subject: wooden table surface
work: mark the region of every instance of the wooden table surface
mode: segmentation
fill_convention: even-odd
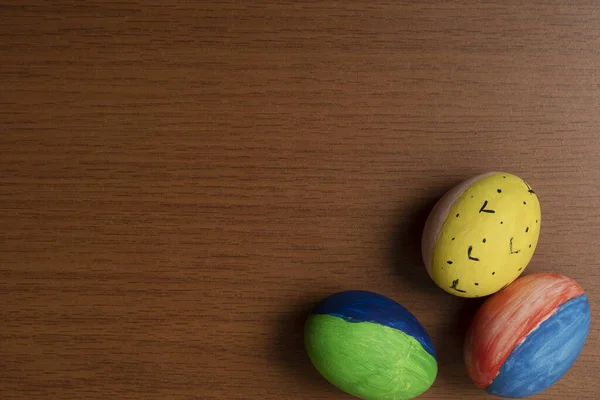
[[[594,320],[587,343],[571,372],[538,399],[597,399],[600,388],[600,271],[600,10],[591,1],[461,2],[423,1],[244,1],[73,1],[51,2],[14,0],[0,7],[0,399],[348,399],[315,371],[303,350],[302,326],[311,307],[324,296],[345,289],[368,289],[392,297],[410,309],[428,329],[439,355],[439,377],[422,399],[492,399],[470,382],[463,366],[461,344],[466,322],[479,303],[456,298],[437,288],[428,277],[420,259],[420,234],[429,209],[446,190],[467,177],[491,170],[511,171],[529,181],[540,197],[544,221],[539,246],[527,271],[557,271],[577,279],[589,295]]]

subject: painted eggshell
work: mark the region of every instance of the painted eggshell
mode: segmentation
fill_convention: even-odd
[[[540,205],[536,194],[528,184],[518,177],[507,173],[489,173],[474,177],[456,186],[440,199],[430,214],[425,226],[422,239],[422,252],[424,263],[429,274],[438,286],[449,293],[462,297],[479,297],[489,295],[496,292],[516,279],[523,271],[533,256],[539,236],[541,219]]]
[[[490,297],[477,312],[467,332],[464,349],[464,356],[468,372],[472,380],[480,387],[491,393],[502,397],[517,398],[533,395],[547,389],[561,378],[573,364],[584,345],[590,326],[590,310],[588,300],[582,289],[574,280],[558,274],[550,273],[537,273],[520,278],[503,290]]]
[[[363,399],[372,400],[395,399],[410,399],[423,393],[432,385],[437,373],[437,360],[431,340],[423,327],[413,315],[398,303],[384,296],[369,291],[346,291],[329,296],[316,306],[308,320],[305,329],[305,343],[310,359],[319,372],[331,383],[347,393]]]

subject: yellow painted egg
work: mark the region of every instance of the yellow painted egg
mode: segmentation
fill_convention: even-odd
[[[477,297],[486,296],[498,291],[512,282],[521,274],[531,260],[537,244],[541,226],[541,211],[538,199],[533,189],[521,178],[507,173],[495,172],[477,176],[463,182],[452,189],[438,201],[427,220],[422,239],[422,255],[427,271],[436,284],[449,293],[462,297]]]

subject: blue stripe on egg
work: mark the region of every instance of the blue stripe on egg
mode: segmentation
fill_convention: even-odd
[[[427,352],[437,359],[431,340],[425,330],[416,318],[407,310],[399,304],[392,300],[379,294],[367,291],[346,291],[329,296],[313,310],[313,314],[325,314],[335,316],[354,323],[367,322],[375,323],[399,330],[411,336],[420,343]]]

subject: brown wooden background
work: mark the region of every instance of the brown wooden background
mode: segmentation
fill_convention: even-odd
[[[465,325],[477,304],[442,293],[427,277],[419,257],[420,234],[425,217],[437,198],[459,181],[484,171],[501,170],[518,174],[530,182],[542,200],[543,226],[539,247],[528,271],[558,271],[577,279],[587,291],[594,314],[589,340],[573,369],[540,399],[598,399],[600,360],[600,270],[600,7],[593,1],[461,2],[425,1],[260,1],[54,1],[3,1],[0,10],[0,399],[342,399],[346,396],[325,382],[312,367],[303,350],[302,331],[306,314],[319,299],[335,291],[360,288],[392,296],[416,314],[431,334],[440,358],[438,379],[422,399],[491,399],[469,381],[462,362],[461,341]]]

